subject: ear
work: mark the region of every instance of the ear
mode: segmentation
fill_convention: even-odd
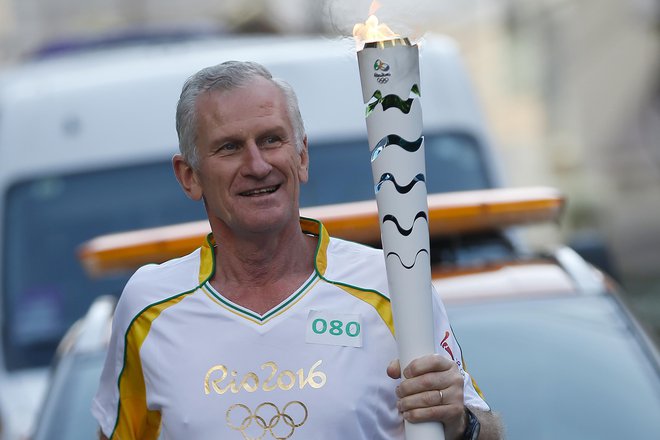
[[[185,194],[192,200],[201,200],[203,194],[202,191],[202,187],[200,184],[197,173],[187,161],[186,161],[181,154],[177,154],[173,157],[172,161],[174,172],[177,179]]]
[[[308,140],[306,134],[303,139],[303,144],[302,149],[300,153],[300,159],[301,161],[299,171],[299,179],[301,183],[307,183],[309,176],[309,163]]]

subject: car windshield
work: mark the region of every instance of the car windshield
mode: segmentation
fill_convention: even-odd
[[[84,273],[76,256],[76,248],[84,242],[100,234],[205,219],[203,206],[186,198],[174,178],[169,161],[159,162],[85,173],[45,177],[15,184],[8,192],[4,226],[3,293],[3,347],[6,366],[9,370],[47,364],[66,329],[85,312],[95,297],[101,294],[120,293],[129,275],[124,274],[93,280]],[[363,140],[340,143],[310,145],[311,175],[310,182],[302,187],[301,206],[307,206],[370,199],[374,198],[368,148]],[[480,147],[472,137],[458,133],[443,133],[425,137],[429,192],[477,189],[490,186]]]
[[[652,362],[636,338],[636,334],[612,297],[594,296],[482,303],[448,307],[448,314],[461,345],[468,368],[491,406],[502,415],[509,439],[563,440],[641,438],[649,438],[660,432],[660,386],[657,363]]]

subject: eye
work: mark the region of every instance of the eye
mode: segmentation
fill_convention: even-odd
[[[238,146],[236,143],[230,142],[225,142],[217,147],[215,151],[215,153],[222,156],[231,154],[238,150]]]
[[[275,147],[281,145],[282,141],[282,137],[275,135],[268,135],[270,136],[265,136],[262,141],[262,145],[265,147],[270,148]]]

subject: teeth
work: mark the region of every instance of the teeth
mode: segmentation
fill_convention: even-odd
[[[273,193],[276,189],[276,187],[269,187],[271,188],[267,188],[256,190],[250,191],[243,193],[243,195],[248,196],[255,195]]]

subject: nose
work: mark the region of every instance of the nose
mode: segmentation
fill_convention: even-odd
[[[262,178],[268,175],[272,169],[272,165],[267,160],[262,150],[254,143],[249,143],[244,150],[242,169],[242,174],[249,177]]]

